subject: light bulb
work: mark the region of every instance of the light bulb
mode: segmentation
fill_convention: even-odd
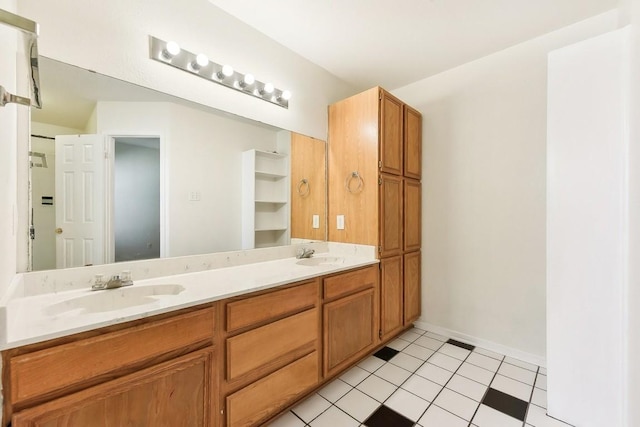
[[[269,94],[273,93],[274,89],[274,87],[272,83],[267,83],[264,85],[263,92]]]
[[[197,54],[195,63],[201,67],[204,67],[208,65],[209,64],[209,60],[207,56],[203,54]]]
[[[255,81],[255,77],[251,74],[245,74],[244,78],[243,79],[243,83],[246,85],[252,85]]]
[[[167,41],[165,48],[162,52],[162,54],[166,59],[170,59],[179,54],[181,50],[180,46],[175,42],[173,41],[169,41],[168,43]]]
[[[292,95],[290,91],[288,90],[284,90],[281,95],[281,98],[287,101],[291,99],[291,95]]]
[[[233,75],[234,73],[234,69],[230,65],[226,64],[222,66],[222,74],[227,77],[229,77]]]
[[[227,64],[225,64],[220,71],[218,71],[215,75],[219,80],[223,80],[227,77],[233,76],[234,72],[233,67]]]
[[[199,70],[203,67],[207,66],[209,62],[209,60],[207,56],[203,54],[198,54],[196,57],[195,61],[192,61],[190,65],[192,70],[194,71],[198,71]]]

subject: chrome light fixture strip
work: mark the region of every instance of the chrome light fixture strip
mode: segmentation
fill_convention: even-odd
[[[198,55],[178,47],[174,42],[167,42],[150,35],[150,58],[157,61],[213,82],[288,109],[290,93],[273,87],[270,83],[266,83],[253,79],[253,75],[239,73],[227,65],[222,65],[211,61],[202,54]]]

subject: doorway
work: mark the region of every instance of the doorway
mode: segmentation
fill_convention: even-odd
[[[34,271],[155,258],[162,256],[161,239],[161,142],[158,136],[140,136],[66,135],[49,136],[31,135],[30,208],[31,233],[29,256],[30,271]],[[87,169],[88,146],[95,146],[91,158],[95,160],[90,180]],[[69,156],[74,145],[79,145],[82,155]],[[83,169],[73,173],[73,168]]]
[[[156,137],[114,137],[112,211],[113,251],[113,261],[118,262],[157,258],[161,256],[160,247],[161,238],[160,215],[161,204],[160,167],[160,139]]]

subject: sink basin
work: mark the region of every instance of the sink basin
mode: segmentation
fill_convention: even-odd
[[[71,312],[78,314],[87,313],[97,313],[113,311],[126,308],[144,305],[158,301],[159,297],[178,295],[186,289],[183,286],[174,284],[163,284],[161,285],[138,286],[134,285],[129,287],[98,291],[89,291],[90,293],[51,305],[45,309],[46,314],[51,315],[59,315]]]
[[[335,265],[340,265],[344,263],[344,258],[338,257],[330,257],[320,256],[316,257],[301,259],[295,263],[299,265],[310,266]]]

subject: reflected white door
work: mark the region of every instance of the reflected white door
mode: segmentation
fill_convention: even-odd
[[[100,135],[67,135],[56,137],[56,181],[55,185],[56,227],[56,268],[62,268],[101,264],[105,263],[105,245],[104,241],[105,227],[105,189],[106,185],[105,172],[104,137]]]

